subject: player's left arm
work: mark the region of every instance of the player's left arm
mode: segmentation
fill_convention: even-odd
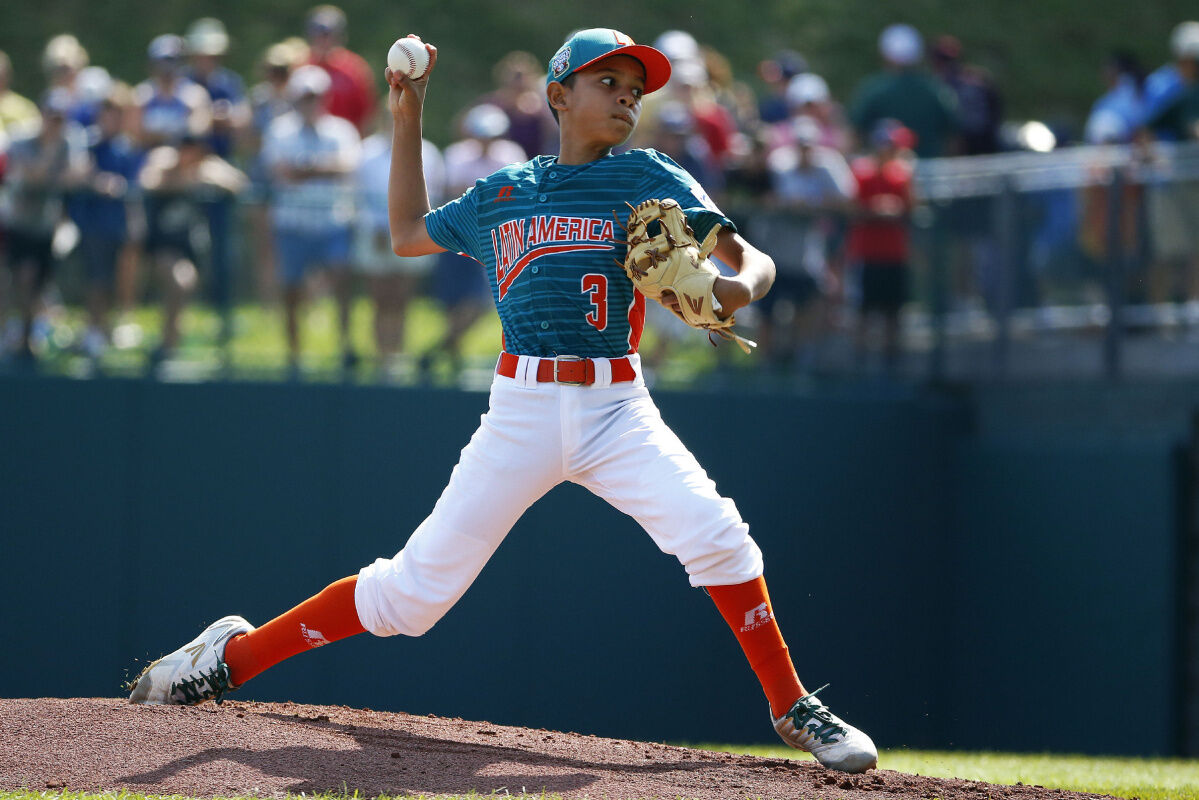
[[[726,228],[718,236],[713,255],[736,272],[735,276],[719,276],[713,287],[713,293],[721,306],[720,318],[726,318],[744,306],[763,297],[770,289],[775,279],[776,269],[772,258],[756,248],[740,235]]]

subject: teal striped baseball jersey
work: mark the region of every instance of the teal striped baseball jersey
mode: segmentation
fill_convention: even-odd
[[[674,198],[685,211],[700,242],[716,224],[736,230],[691,175],[662,153],[648,149],[636,149],[578,165],[561,165],[554,156],[540,156],[522,164],[510,165],[479,181],[461,197],[425,215],[429,236],[441,247],[470,256],[484,265],[503,329],[503,348],[513,354],[546,357],[561,355],[614,358],[637,351],[644,323],[644,296],[636,290],[622,268],[625,252],[623,224],[632,206],[649,199]]]

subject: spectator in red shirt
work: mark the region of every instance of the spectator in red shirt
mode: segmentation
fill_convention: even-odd
[[[361,56],[345,48],[346,32],[346,16],[340,8],[332,5],[321,5],[313,8],[309,13],[306,26],[306,34],[310,50],[308,63],[322,67],[330,76],[332,84],[326,99],[326,109],[330,114],[348,120],[358,128],[360,135],[367,134],[376,106],[376,95],[372,70]]]
[[[860,363],[865,357],[868,328],[876,317],[882,317],[884,325],[884,353],[888,371],[896,366],[899,353],[899,313],[908,295],[909,218],[913,205],[913,171],[910,153],[915,144],[915,136],[909,129],[892,119],[885,119],[875,127],[870,136],[871,154],[855,159],[851,166],[858,186],[857,217],[850,230],[849,247],[850,257],[861,266],[861,301],[855,340],[856,352]]]

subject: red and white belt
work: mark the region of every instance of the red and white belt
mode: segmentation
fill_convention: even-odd
[[[596,360],[567,355],[561,355],[551,358],[529,358],[536,361],[536,378],[538,382],[555,382],[559,384],[581,386],[590,385],[596,382]],[[630,382],[636,379],[636,370],[628,357],[604,359],[611,367],[611,383]],[[519,356],[506,352],[501,352],[496,369],[497,374],[511,378],[517,377],[520,360]]]

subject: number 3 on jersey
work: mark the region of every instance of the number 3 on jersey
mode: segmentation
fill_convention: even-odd
[[[589,273],[582,276],[582,292],[590,295],[590,303],[595,309],[586,313],[585,320],[599,331],[606,330],[608,318],[607,285],[607,277],[602,274]]]

